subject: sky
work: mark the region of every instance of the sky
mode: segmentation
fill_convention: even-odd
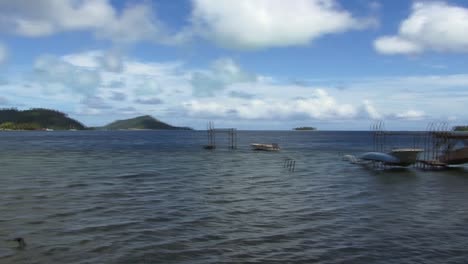
[[[454,125],[467,124],[468,76],[468,1],[354,0],[121,0],[0,0],[0,108],[26,109],[39,107],[59,110],[89,126],[100,126],[115,120],[148,115],[173,125],[204,129],[208,121],[213,121],[216,127],[234,127],[242,129],[288,130],[300,126],[312,126],[325,130],[367,130],[376,120],[384,120],[389,130],[424,130],[430,122],[448,122]]]

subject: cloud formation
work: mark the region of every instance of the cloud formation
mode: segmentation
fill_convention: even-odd
[[[80,102],[90,108],[95,109],[108,109],[112,108],[104,99],[98,96],[90,96],[86,97]]]
[[[303,98],[290,98],[291,95],[296,95],[293,87],[288,87],[293,88],[289,96],[277,97],[271,94],[263,94],[261,99],[257,98],[248,100],[244,99],[226,98],[222,98],[222,100],[214,101],[203,99],[194,99],[184,104],[184,108],[190,116],[217,117],[232,117],[240,119],[258,120],[266,120],[279,119],[283,120],[290,119],[334,120],[339,119],[374,118],[376,110],[372,108],[354,105],[347,103],[339,102],[325,90],[320,88],[299,88],[299,90],[308,90],[307,97]],[[287,87],[268,85],[268,89],[284,90],[289,89]],[[360,113],[360,109],[364,109],[364,112]]]
[[[254,124],[259,119],[258,128],[263,124],[281,121],[283,127],[292,126],[292,122],[347,122],[351,124],[368,122],[375,119],[406,120],[425,122],[430,118],[459,117],[468,99],[468,92],[465,88],[468,84],[468,75],[394,77],[380,78],[361,78],[357,80],[340,80],[346,84],[347,89],[343,90],[336,89],[334,84],[322,82],[320,86],[314,85],[314,80],[308,80],[300,84],[293,84],[286,80],[281,81],[270,76],[261,76],[248,72],[232,59],[225,58],[214,61],[211,66],[205,69],[193,69],[179,62],[144,62],[126,57],[122,59],[122,70],[115,72],[103,66],[101,59],[106,52],[102,51],[90,51],[77,54],[71,54],[60,57],[52,56],[42,56],[37,59],[34,68],[35,80],[17,80],[11,77],[9,86],[0,86],[0,92],[6,92],[14,88],[15,95],[7,99],[14,102],[38,103],[53,106],[59,109],[71,109],[87,123],[87,118],[94,120],[111,120],[119,117],[140,114],[150,114],[169,121],[196,123],[204,123],[206,119],[215,119]],[[194,73],[201,74],[219,85],[214,87],[204,88],[193,83]],[[202,91],[210,96],[199,96]]]
[[[366,28],[375,24],[374,19],[362,19],[356,18],[349,12],[341,8],[335,0],[297,0],[293,1],[273,0],[239,0],[235,1],[227,0],[193,0],[193,6],[192,19],[195,32],[226,47],[241,49],[256,49],[272,47],[280,47],[300,45],[304,45],[324,35]]]
[[[164,102],[161,99],[153,97],[154,98],[139,98],[134,101],[137,103],[141,104],[154,105],[161,104]]]
[[[36,59],[34,66],[34,79],[46,90],[50,92],[62,91],[70,91],[77,94],[90,95],[94,93],[101,83],[101,77],[99,73],[93,70],[86,69],[86,68],[74,65],[58,57],[50,55],[43,55]]]
[[[0,45],[0,65],[6,62],[8,56],[8,52],[6,47],[1,42]]]
[[[124,93],[118,92],[112,92],[112,94],[109,98],[110,100],[117,101],[125,101],[127,97],[126,96]]]
[[[426,115],[423,111],[417,110],[410,110],[400,113],[396,113],[398,114],[394,115],[396,119],[413,120],[420,120],[427,116]]]
[[[209,70],[197,71],[193,72],[191,76],[191,84],[193,87],[193,95],[197,97],[212,97],[218,92],[225,89],[229,85],[237,83],[256,82],[259,77],[254,74],[250,73],[242,69],[231,59],[227,58],[219,59],[213,62]]]
[[[384,36],[375,40],[374,45],[377,52],[384,54],[416,54],[426,51],[449,52],[468,52],[468,36],[467,32],[468,24],[468,9],[463,7],[453,5],[443,2],[424,2],[420,1],[414,3],[412,7],[412,13],[400,25],[398,34],[391,36]]]
[[[0,96],[0,105],[3,106],[8,104],[9,102],[9,100],[7,98]]]
[[[167,44],[179,44],[197,36],[201,36],[227,47],[241,49],[254,49],[304,45],[324,35],[366,28],[376,24],[374,18],[356,18],[348,11],[340,7],[336,0],[297,0],[288,2],[280,0],[241,0],[237,1],[225,0],[192,0],[192,12],[189,23],[184,30],[176,33],[170,32],[167,26],[158,18],[150,1],[127,4],[120,10],[113,6],[110,0],[18,0],[16,1],[0,1],[0,31],[31,38],[44,37],[63,32],[91,32],[96,38],[109,40],[119,44],[127,44],[145,41]],[[118,67],[118,61],[108,61],[111,65]],[[104,57],[112,60],[112,57]]]
[[[167,41],[164,27],[161,22],[157,19],[153,13],[151,5],[147,2],[137,4],[127,5],[123,10],[119,11],[114,8],[109,0],[83,0],[79,1],[73,0],[19,0],[15,1],[0,1],[0,30],[27,37],[40,37],[49,36],[56,33],[70,31],[89,31],[94,33],[96,37],[110,40],[121,43],[129,43],[147,40],[164,42]]]

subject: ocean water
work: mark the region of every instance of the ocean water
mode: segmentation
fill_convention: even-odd
[[[468,263],[468,167],[435,171],[423,171],[415,168],[403,169],[377,170],[361,167],[342,160],[344,154],[358,154],[372,149],[372,138],[370,132],[294,132],[238,131],[238,150],[228,150],[226,138],[218,137],[219,147],[214,151],[203,150],[201,146],[206,144],[206,133],[198,131],[72,131],[68,132],[0,132],[0,263]],[[254,152],[249,149],[249,143],[277,142],[283,149],[279,152]],[[295,159],[296,165],[294,173],[283,167],[286,158]],[[22,236],[28,245],[22,249],[11,239]],[[401,145],[411,144],[409,139],[401,138]]]

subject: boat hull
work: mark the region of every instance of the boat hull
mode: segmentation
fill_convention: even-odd
[[[278,145],[279,144],[268,144],[252,143],[251,146],[253,150],[262,151],[279,151],[280,149]]]
[[[397,158],[398,159],[401,166],[408,166],[413,164],[417,162],[418,158],[418,156],[422,151],[423,153],[423,149],[417,149],[408,148],[404,149],[396,149],[392,150],[389,154]]]
[[[369,161],[379,162],[383,163],[387,165],[396,166],[400,166],[405,167],[413,164],[417,162],[419,153],[423,151],[422,149],[394,149],[389,153],[375,152],[371,152],[365,153],[359,157],[359,159]]]

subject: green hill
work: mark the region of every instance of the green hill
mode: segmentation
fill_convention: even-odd
[[[0,130],[38,130],[45,129],[64,130],[75,129],[80,130],[85,129],[85,126],[79,122],[70,118],[65,114],[58,111],[39,108],[27,110],[7,109],[0,109]]]
[[[468,126],[457,126],[453,128],[455,132],[456,131],[468,131]]]
[[[134,118],[123,120],[118,120],[107,125],[102,128],[112,130],[139,129],[162,130],[190,130],[190,128],[182,127],[175,127],[160,121],[148,115],[144,115],[146,116],[141,116]]]

